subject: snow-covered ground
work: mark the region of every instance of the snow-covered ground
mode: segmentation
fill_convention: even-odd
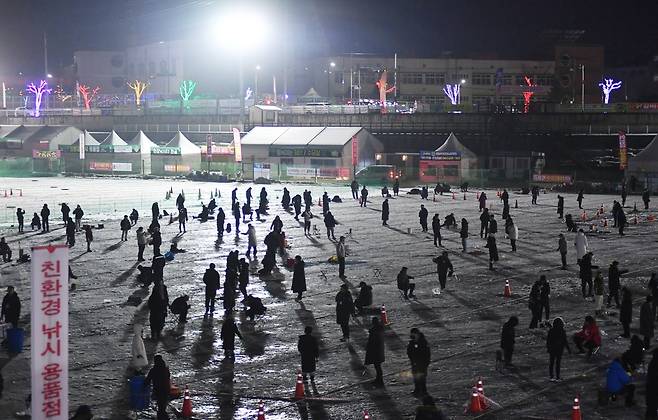
[[[576,355],[563,358],[563,383],[549,383],[544,329],[527,330],[530,319],[526,296],[540,274],[547,275],[552,287],[551,315],[564,317],[569,334],[580,328],[584,315],[593,313],[593,303],[581,297],[572,233],[567,234],[569,270],[561,271],[556,235],[567,230],[556,214],[556,194],[542,194],[536,207],[530,204],[530,196],[510,193],[511,213],[519,229],[518,253],[512,253],[508,240],[499,232],[498,243],[501,260],[496,271],[488,271],[485,244],[479,237],[479,214],[475,193],[439,196],[424,202],[431,215],[453,213],[470,221],[470,252],[462,254],[458,230],[443,230],[444,243],[457,273],[440,296],[431,292],[438,284],[432,259],[441,251],[433,246],[431,236],[420,232],[417,216],[421,199],[404,193],[389,200],[391,214],[388,227],[381,226],[381,194],[372,188],[367,209],[359,207],[347,187],[327,187],[330,196],[340,195],[345,202],[330,207],[339,223],[335,234],[349,233],[346,281],[355,295],[360,280],[373,284],[375,307],[385,303],[391,324],[386,330],[385,389],[371,386],[374,370],[363,366],[370,315],[359,316],[353,321],[351,343],[340,343],[340,327],[336,324],[334,297],[341,284],[336,267],[326,260],[335,253],[334,244],[326,238],[321,217],[313,220],[323,235],[305,238],[301,225],[279,206],[283,185],[267,185],[272,210],[263,222],[253,222],[262,241],[275,214],[281,215],[291,247],[289,256],[300,255],[306,260],[307,290],[302,303],[296,302],[290,288],[292,273],[279,262],[281,281],[264,281],[252,275],[248,292],[262,298],[269,311],[253,324],[241,315],[237,318],[245,341],[238,341],[235,364],[224,359],[219,332],[223,318],[204,320],[204,286],[200,278],[210,262],[215,262],[222,276],[229,250],[246,251],[247,236],[228,234],[218,241],[214,220],[204,224],[191,220],[178,245],[188,251],[166,266],[165,277],[171,299],[186,293],[191,297],[190,323],[177,327],[170,316],[161,342],[146,341],[149,358],[161,353],[170,367],[174,383],[191,388],[195,418],[254,419],[260,398],[265,402],[267,419],[362,419],[364,409],[375,419],[412,419],[419,401],[410,394],[413,388],[406,351],[409,330],[415,326],[425,333],[433,351],[427,387],[447,416],[460,419],[474,381],[483,378],[486,395],[502,407],[487,418],[567,418],[575,395],[581,395],[585,418],[644,418],[644,374],[636,375],[639,406],[625,410],[621,401],[597,408],[597,395],[608,362],[628,348],[628,340],[621,339],[616,310],[599,322],[604,333],[602,350],[590,363]],[[133,229],[127,242],[120,242],[119,219],[134,207],[140,211],[140,225],[147,227],[152,201],[159,201],[161,210],[173,211],[175,194],[184,189],[190,216],[199,212],[198,190],[204,203],[217,188],[222,193],[218,204],[226,210],[228,223],[231,191],[237,185],[241,203],[248,184],[216,184],[163,180],[45,178],[33,179],[2,179],[2,187],[15,189],[0,212],[0,225],[15,253],[19,241],[23,248],[50,242],[65,242],[58,203],[82,204],[86,221],[105,224],[105,229],[94,231],[93,253],[85,253],[84,234],[79,234],[71,255],[73,271],[80,277],[70,299],[71,409],[82,403],[91,404],[98,418],[126,418],[131,414],[128,407],[128,379],[133,323],[148,324],[148,310],[126,304],[129,296],[146,297],[149,291],[135,283],[137,247]],[[635,292],[634,331],[649,274],[658,267],[656,223],[646,222],[647,212],[640,211],[639,224],[629,226],[625,238],[611,232],[588,233],[590,247],[603,273],[615,258],[629,272],[621,281]],[[23,401],[29,390],[29,338],[23,353],[11,358],[3,351],[0,355],[6,389],[0,404],[0,418],[12,418],[13,413],[24,409]],[[306,391],[314,399],[298,403],[291,401],[300,362],[295,344],[305,325],[312,325],[322,347],[315,387]],[[515,369],[497,374],[494,363],[502,324],[512,315],[519,315]],[[15,285],[23,303],[23,326],[29,321],[29,264],[2,264],[0,286]],[[43,236],[29,231],[29,220],[45,201],[51,209],[51,232]],[[417,300],[402,300],[394,279],[402,265],[415,277]],[[586,195],[584,203],[589,217],[604,203],[608,216],[614,197]],[[16,206],[26,209],[26,234],[17,235],[12,225]],[[163,223],[163,247],[178,234],[177,224]],[[501,205],[494,191],[487,191],[502,232]],[[565,212],[580,217],[574,195],[565,194]],[[501,296],[507,279],[514,290],[512,299]],[[309,186],[316,204],[324,186]],[[293,195],[302,192],[305,185],[287,185]],[[628,213],[636,200],[640,208],[640,197],[630,196]],[[170,187],[176,192],[171,200],[163,200]],[[151,418],[155,412],[144,412],[138,418]],[[253,186],[255,203],[261,186]],[[180,408],[182,400],[174,400],[172,406]]]

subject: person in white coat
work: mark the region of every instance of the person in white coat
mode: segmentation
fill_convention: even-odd
[[[588,242],[583,229],[579,229],[577,233],[575,241],[575,245],[577,256],[578,263],[588,251]]]
[[[512,252],[516,252],[516,242],[518,239],[518,229],[517,227],[512,220],[512,218],[508,216],[507,222],[506,225],[506,233],[510,240],[512,251]]]
[[[143,339],[142,335],[143,327],[139,324],[134,324],[134,335],[132,343],[132,357],[130,366],[140,375],[149,364]]]
[[[246,254],[248,257],[250,252],[253,248],[253,253],[254,259],[256,256],[257,248],[257,241],[256,232],[254,227],[251,223],[250,225],[249,223],[248,228],[246,235],[248,235],[248,248]]]

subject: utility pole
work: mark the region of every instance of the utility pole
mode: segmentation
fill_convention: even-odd
[[[44,75],[47,79],[48,73],[48,63],[47,36],[45,30],[43,33],[44,59],[44,71],[45,71]]]
[[[585,65],[581,63],[581,104],[582,112],[586,111],[585,110]]]

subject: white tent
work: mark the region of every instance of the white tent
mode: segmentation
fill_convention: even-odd
[[[180,149],[181,163],[185,164],[192,170],[199,170],[201,165],[201,149],[190,141],[185,135],[178,131],[172,140],[166,144],[166,147],[175,147]]]
[[[151,156],[151,149],[158,146],[153,142],[145,135],[143,131],[139,131],[139,132],[130,142],[131,145],[138,145],[139,147],[142,162],[143,174],[147,175],[152,173]]]
[[[127,144],[113,129],[110,134],[101,142],[101,145],[122,146],[126,146]]]
[[[101,144],[99,143],[89,131],[85,130],[84,135],[84,142],[85,146],[92,146]],[[78,145],[79,142],[74,143]]]
[[[652,191],[655,191],[658,186],[658,134],[652,140],[643,150],[633,157],[629,158],[628,167],[626,173],[626,178],[634,177]]]

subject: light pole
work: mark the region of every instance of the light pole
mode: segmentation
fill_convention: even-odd
[[[585,65],[581,63],[580,69],[581,67],[581,109],[583,113],[585,110]]]
[[[330,69],[326,70],[327,74],[327,94],[329,103],[331,103],[331,91],[330,76],[332,73],[332,69],[334,69],[336,65],[337,64],[333,61],[329,63],[329,68]]]
[[[260,69],[261,71],[261,67],[260,65],[256,65],[254,74],[255,80],[254,87],[255,85],[254,94],[254,105],[258,104],[258,91],[259,73]]]

